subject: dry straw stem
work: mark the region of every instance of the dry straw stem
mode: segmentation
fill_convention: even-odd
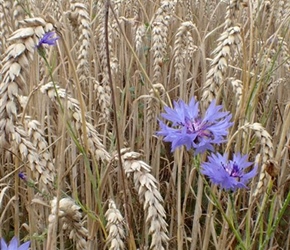
[[[119,210],[118,210],[114,201],[110,199],[109,202],[108,209],[105,214],[105,215],[107,222],[106,229],[108,233],[107,241],[108,247],[109,250],[120,250],[125,249],[125,245],[124,242],[126,237],[125,222],[124,218]]]
[[[53,103],[61,104],[62,106],[67,108],[68,112],[68,120],[74,123],[75,127],[82,137],[84,136],[82,128],[83,128],[80,109],[78,101],[67,94],[65,89],[60,88],[59,86],[55,85],[51,82],[42,86],[40,89],[41,92],[49,97]],[[110,159],[110,155],[106,150],[99,137],[99,134],[95,128],[89,122],[85,121],[85,126],[87,133],[87,138],[88,148],[93,155],[99,160],[103,160],[108,162]]]
[[[224,80],[227,70],[228,66],[228,62],[231,58],[231,50],[237,49],[239,51],[242,38],[241,40],[240,32],[241,34],[241,29],[239,25],[234,22],[236,18],[239,7],[239,2],[236,0],[230,2],[229,6],[227,8],[225,23],[225,30],[220,36],[218,40],[218,47],[211,53],[215,56],[211,62],[211,67],[207,74],[206,79],[205,85],[202,96],[202,100],[208,104],[215,98],[221,85],[223,84]]]
[[[164,209],[162,205],[163,199],[160,193],[157,188],[157,182],[154,176],[150,175],[151,167],[140,159],[141,155],[136,152],[125,152],[122,157],[125,174],[129,177],[132,173],[133,177],[135,186],[138,192],[140,202],[143,203],[143,208],[146,213],[146,224],[149,225],[149,235],[151,235],[151,240],[150,249],[155,250],[160,250],[167,249],[169,239],[167,233],[167,224],[165,220],[166,214]]]
[[[87,250],[87,242],[88,230],[82,225],[84,224],[81,212],[80,211],[80,206],[76,205],[75,201],[70,198],[64,198],[60,199],[57,208],[57,198],[55,197],[51,202],[51,212],[48,218],[49,225],[48,226],[48,242],[50,239],[49,237],[52,233],[53,226],[57,223],[56,219],[58,219],[60,223],[59,224],[61,229],[65,232],[69,233],[69,238],[74,240],[76,244],[76,250]]]

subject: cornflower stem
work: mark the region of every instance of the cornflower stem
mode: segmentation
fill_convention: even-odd
[[[240,244],[240,248],[244,250],[247,250],[246,245],[245,247],[244,242],[240,234],[236,228],[233,222],[233,214],[232,216],[233,211],[231,202],[229,200],[228,206],[229,204],[228,209],[227,213],[224,211],[220,202],[216,197],[208,183],[205,179],[204,177],[203,180],[207,189],[209,190],[211,197],[214,202],[215,205],[221,213],[223,217],[234,234]],[[228,213],[230,213],[230,216],[228,216]],[[200,176],[202,176],[201,173]]]
[[[192,237],[191,248],[189,249],[193,250],[196,250],[197,248],[197,244],[199,228],[199,220],[201,216],[201,207],[203,194],[204,186],[203,178],[200,172],[200,162],[204,160],[206,158],[206,154],[203,154],[200,160],[199,157],[196,157],[195,165],[198,172],[199,173],[197,187],[198,192],[197,193],[195,209],[194,213],[194,217],[192,228],[192,234],[191,239]]]
[[[282,206],[282,207],[278,213],[276,219],[273,224],[268,223],[267,231],[266,233],[266,237],[263,242],[264,243],[260,244],[259,250],[261,249],[261,250],[266,248],[266,246],[272,237],[272,236],[280,222],[290,202],[290,192],[288,192],[287,196]],[[272,222],[272,219],[274,218],[274,205],[276,200],[276,195],[275,195],[272,202],[269,219],[269,222]]]
[[[264,214],[266,206],[267,206],[269,199],[269,193],[271,192],[273,184],[272,180],[270,180],[267,188],[266,195],[264,195],[261,206],[257,207],[259,208],[259,212],[257,217],[253,232],[254,238],[253,236],[251,242],[255,243],[255,239],[258,233],[261,232],[263,232],[263,222],[262,218]],[[259,235],[259,245],[261,246],[263,242],[263,234],[261,233]],[[259,227],[259,231],[258,229]]]
[[[177,150],[176,152],[177,164],[177,172],[178,170],[177,179],[177,219],[178,223],[177,230],[177,248],[178,250],[182,250],[183,248],[183,218],[181,206],[182,188],[182,177],[181,179],[182,173],[182,163],[183,147],[181,150]]]

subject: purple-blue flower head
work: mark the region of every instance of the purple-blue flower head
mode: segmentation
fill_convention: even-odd
[[[246,188],[246,184],[257,174],[257,165],[255,165],[253,169],[249,172],[245,172],[245,169],[249,167],[254,163],[248,161],[248,155],[244,155],[238,154],[233,155],[233,160],[228,160],[228,154],[222,155],[218,153],[216,154],[212,153],[208,158],[208,162],[203,163],[201,164],[202,168],[201,173],[208,176],[212,183],[218,185],[222,188],[226,190],[235,190],[239,188]]]
[[[228,133],[228,129],[233,124],[230,120],[232,116],[227,112],[221,112],[222,106],[220,105],[217,106],[215,100],[213,100],[203,116],[200,114],[199,105],[193,97],[188,105],[183,101],[174,102],[174,108],[165,107],[166,113],[161,114],[162,117],[171,122],[171,124],[167,125],[163,122],[159,120],[160,129],[157,133],[157,135],[164,136],[164,141],[172,143],[171,150],[172,152],[178,147],[185,145],[187,149],[194,148],[196,154],[205,152],[207,150],[214,150],[213,144],[218,144],[225,142],[225,138]]]
[[[37,45],[37,49],[38,48],[44,45],[45,44],[52,46],[56,45],[56,41],[60,38],[56,35],[56,33],[52,31],[53,32],[48,32],[44,34],[44,35],[39,41]]]
[[[28,180],[26,174],[24,172],[20,172],[18,175],[20,179],[25,180],[23,181],[27,181]],[[1,249],[0,248],[0,250],[1,250]]]
[[[9,245],[8,246],[3,238],[1,238],[0,243],[0,247],[1,245],[0,249],[3,250],[28,250],[28,249],[30,245],[30,241],[28,241],[24,243],[18,247],[18,241],[16,237],[12,237],[14,238],[11,240]]]

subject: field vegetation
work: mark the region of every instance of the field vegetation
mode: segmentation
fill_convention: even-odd
[[[0,150],[0,237],[8,243],[14,236],[22,243],[30,241],[30,249],[41,250],[69,249],[84,250],[104,249],[177,250],[237,249],[250,250],[290,250],[289,164],[290,136],[290,88],[288,84],[290,73],[289,45],[290,41],[290,2],[271,0],[170,0],[30,0],[0,0]],[[198,102],[199,113],[193,114],[192,101]]]

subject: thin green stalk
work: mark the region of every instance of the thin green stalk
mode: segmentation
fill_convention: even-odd
[[[290,192],[288,192],[285,202],[283,204],[282,208],[280,210],[274,223],[267,231],[266,237],[260,249],[265,249],[265,248],[269,241],[272,237],[283,216],[286,210],[287,209],[290,202]]]
[[[213,200],[216,206],[221,213],[223,217],[226,221],[233,232],[235,236],[240,244],[240,246],[243,250],[247,250],[246,245],[245,247],[244,242],[240,234],[237,229],[236,229],[232,220],[227,216],[222,207],[220,203],[215,196],[212,191],[209,185],[205,179],[203,178],[205,184],[208,189]]]

